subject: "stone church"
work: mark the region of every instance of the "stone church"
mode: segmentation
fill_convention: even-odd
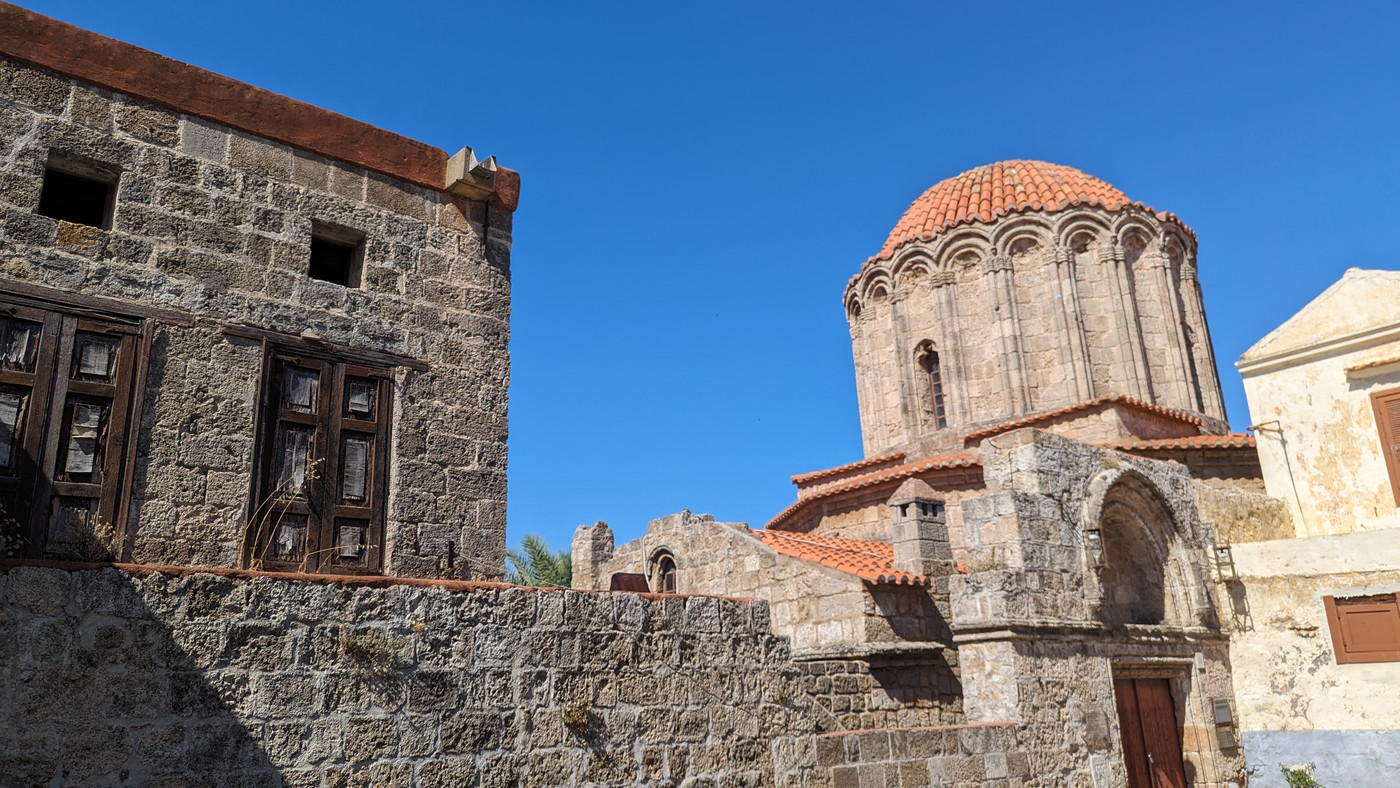
[[[1234,727],[1228,637],[1217,591],[1216,555],[1240,523],[1284,516],[1263,492],[1253,437],[1228,429],[1197,276],[1196,236],[1186,224],[1073,167],[1020,159],[983,166],[942,181],[914,200],[879,251],[846,284],[844,302],[852,343],[865,457],[843,466],[794,475],[797,499],[759,530],[685,512],[652,522],[640,540],[618,546],[606,524],[578,528],[573,543],[575,586],[760,597],[770,601],[775,631],[786,633],[828,730],[905,729],[969,724],[1018,726],[1030,747],[1088,755],[1088,785],[1221,786],[1243,782],[1244,763]]]
[[[497,581],[504,569],[512,235],[521,176],[465,147],[454,154],[0,1],[0,786],[192,785],[599,788],[1233,787],[1282,785],[1278,760],[1316,760],[1323,785],[1400,784],[1400,708],[1393,703],[1400,653],[1400,277],[1355,271],[1241,359],[1260,441],[1228,430],[1196,273],[1196,241],[1188,226],[1075,169],[1027,160],[989,165],[941,182],[919,197],[846,288],[865,457],[794,477],[796,500],[759,529],[684,512],[651,522],[643,538],[618,546],[605,523],[577,530],[573,589],[526,589]]]

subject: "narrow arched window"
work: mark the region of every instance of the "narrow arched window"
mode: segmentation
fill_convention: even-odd
[[[657,589],[658,593],[675,594],[677,587],[677,574],[675,562],[670,555],[663,555],[657,565]]]
[[[930,405],[937,429],[943,429],[947,427],[946,405],[942,379],[939,353],[930,349],[923,357],[923,366],[928,378],[931,401]]]

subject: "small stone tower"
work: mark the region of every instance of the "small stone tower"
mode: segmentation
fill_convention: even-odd
[[[960,437],[978,427],[1114,394],[1197,415],[1223,431],[1225,414],[1196,274],[1196,238],[1173,214],[1156,212],[1106,183],[1069,167],[1035,161],[1008,161],[977,168],[937,184],[915,200],[892,231],[879,254],[867,261],[845,289],[845,304],[852,337],[865,454],[871,456],[894,449],[925,455],[960,448]]]

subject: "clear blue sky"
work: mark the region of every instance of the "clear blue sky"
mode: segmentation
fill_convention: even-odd
[[[1235,3],[706,3],[192,2],[24,2],[35,10],[455,151],[465,144],[523,173],[523,196],[514,227],[509,541],[534,531],[565,547],[575,525],[604,518],[624,540],[641,534],[646,520],[685,508],[759,526],[794,498],[788,475],[859,459],[861,453],[849,341],[840,300],[844,285],[921,190],[970,167],[1007,158],[1039,158],[1079,168],[1160,209],[1173,211],[1198,232],[1200,274],[1229,413],[1237,430],[1249,422],[1234,359],[1352,266],[1395,268],[1400,126],[1400,4]]]

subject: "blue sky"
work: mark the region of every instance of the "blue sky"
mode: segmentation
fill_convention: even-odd
[[[843,286],[920,192],[945,177],[997,159],[1038,158],[1077,167],[1156,207],[1175,212],[1198,233],[1200,275],[1230,417],[1238,430],[1249,422],[1234,359],[1352,266],[1396,268],[1400,56],[1391,34],[1400,24],[1400,5],[1118,3],[658,3],[240,2],[26,2],[26,7],[455,151],[465,144],[523,173],[523,195],[514,227],[509,541],[534,531],[565,547],[576,524],[607,519],[623,540],[641,534],[646,520],[685,508],[759,526],[794,498],[788,475],[856,460],[861,455],[849,339],[840,302]]]

